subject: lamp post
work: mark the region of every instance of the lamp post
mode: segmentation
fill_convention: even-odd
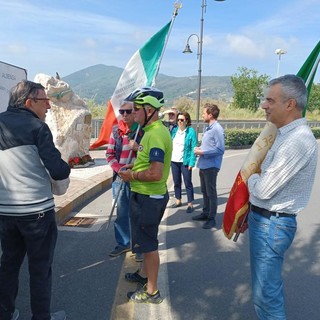
[[[282,49],[276,49],[275,52],[276,55],[277,53],[278,57],[277,73],[277,77],[279,77],[280,73],[280,67],[281,55],[285,54],[288,52]]]
[[[197,96],[196,117],[196,136],[198,140],[199,130],[199,115],[200,111],[201,91],[201,86],[202,74],[201,76],[202,70],[202,39],[201,34],[200,32],[200,37],[196,34],[192,34],[188,37],[186,46],[183,52],[184,53],[192,53],[192,51],[190,48],[189,41],[192,36],[195,36],[197,39],[197,49],[198,69],[198,75],[197,82],[198,80],[197,89]],[[203,19],[202,17],[201,24],[201,30],[203,30]],[[203,16],[203,12],[202,10],[202,14]]]
[[[197,99],[196,120],[196,135],[198,140],[199,130],[199,116],[200,112],[201,96],[201,92],[202,70],[202,56],[203,36],[204,14],[206,10],[207,2],[207,0],[200,0],[202,1],[201,8],[200,30],[200,38],[197,34],[193,33],[188,37],[186,46],[183,52],[184,53],[192,53],[191,49],[190,48],[189,41],[192,36],[196,36],[198,41],[197,55],[198,61],[198,76],[197,95]],[[224,0],[215,0],[213,1],[222,2],[226,0]]]

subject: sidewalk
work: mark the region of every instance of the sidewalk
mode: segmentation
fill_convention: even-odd
[[[82,205],[86,201],[96,195],[112,183],[112,170],[106,163],[104,150],[94,150],[90,152],[90,156],[95,159],[95,164],[86,168],[71,169],[70,180],[70,185],[66,194],[59,196],[55,196],[55,206],[57,223],[60,224],[66,219],[75,208]]]

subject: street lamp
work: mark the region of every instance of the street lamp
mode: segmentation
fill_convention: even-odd
[[[192,34],[188,37],[186,46],[183,52],[184,53],[192,53],[191,49],[190,48],[189,41],[192,36],[196,36],[198,40],[197,56],[198,60],[198,79],[197,96],[197,100],[196,121],[196,132],[197,138],[198,140],[199,130],[199,115],[200,111],[201,93],[201,87],[202,59],[202,55],[203,35],[204,15],[206,8],[207,4],[207,0],[201,0],[202,2],[201,6],[202,10],[201,9],[200,30],[200,37],[196,34]],[[215,0],[213,1],[222,2],[226,0],[224,0]]]
[[[186,46],[183,52],[184,53],[192,53],[192,51],[189,44],[189,41],[192,36],[195,36],[197,39],[197,50],[198,68],[198,75],[197,82],[198,80],[197,89],[197,96],[196,117],[196,136],[198,141],[199,129],[199,116],[200,110],[201,90],[201,81],[202,75],[201,77],[202,69],[202,39],[201,35],[200,37],[196,34],[192,34],[188,37]],[[202,17],[201,24],[201,33],[203,29],[203,19]],[[202,13],[203,15],[203,10]]]
[[[200,39],[198,35],[196,34],[192,34],[188,37],[187,41],[186,46],[183,52],[184,53],[191,53],[193,52],[190,47],[189,42],[190,38],[193,36],[195,36],[197,39],[198,48],[197,49],[197,58],[199,58],[200,50]]]
[[[277,73],[277,77],[279,77],[280,71],[280,67],[281,55],[285,54],[288,52],[282,49],[276,49],[275,52],[276,55],[277,53],[278,57]]]

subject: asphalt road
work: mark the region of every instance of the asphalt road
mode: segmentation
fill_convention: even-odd
[[[225,153],[222,168],[218,176],[218,194],[219,198],[218,219],[219,229],[207,230],[201,229],[201,223],[191,220],[192,215],[199,213],[201,209],[201,196],[197,169],[192,173],[195,187],[195,204],[196,211],[192,214],[185,214],[186,206],[175,209],[167,209],[160,230],[160,251],[161,263],[159,279],[159,288],[165,299],[161,306],[137,305],[127,302],[126,291],[135,289],[134,285],[126,283],[123,279],[123,273],[135,271],[138,265],[129,254],[110,259],[108,255],[115,245],[112,226],[106,231],[106,221],[111,208],[111,191],[107,190],[75,212],[76,216],[96,219],[90,228],[59,226],[59,235],[53,268],[53,288],[52,311],[65,309],[69,320],[144,319],[203,320],[211,319],[224,320],[256,319],[251,300],[248,234],[241,235],[237,243],[224,237],[221,226],[224,209],[230,189],[248,150],[230,150]],[[288,320],[319,320],[320,308],[318,301],[320,278],[320,196],[320,167],[319,165],[310,204],[298,217],[298,231],[294,242],[287,253],[284,268],[284,275]],[[30,320],[27,266],[26,262],[21,271],[20,289],[17,302],[21,315],[20,320]],[[172,196],[172,180],[168,184]],[[182,200],[186,202],[185,193]],[[175,200],[171,198],[169,205]]]

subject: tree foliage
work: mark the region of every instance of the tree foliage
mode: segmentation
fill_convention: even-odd
[[[105,105],[100,104],[96,103],[94,99],[85,99],[85,101],[87,105],[93,119],[104,119],[106,112],[107,106]]]
[[[192,119],[196,119],[197,109],[197,101],[189,97],[184,96],[174,101],[173,105],[180,111],[189,113]],[[220,108],[225,106],[228,104],[224,101],[220,101],[216,99],[208,98],[201,98],[200,102],[199,111],[199,116],[201,120],[202,110],[203,108],[206,103],[213,103],[217,104]]]
[[[195,108],[195,101],[192,99],[184,96],[174,101],[174,105],[179,111],[184,112],[192,113]]]
[[[233,107],[243,109],[248,109],[255,112],[258,108],[260,103],[260,98],[263,94],[263,89],[267,84],[269,80],[269,76],[265,74],[263,75],[258,75],[258,71],[244,67],[238,67],[238,73],[230,77],[233,86],[234,92],[234,99],[232,105]]]
[[[320,84],[313,84],[312,87],[309,98],[308,102],[307,109],[312,112],[316,110],[320,111]]]

